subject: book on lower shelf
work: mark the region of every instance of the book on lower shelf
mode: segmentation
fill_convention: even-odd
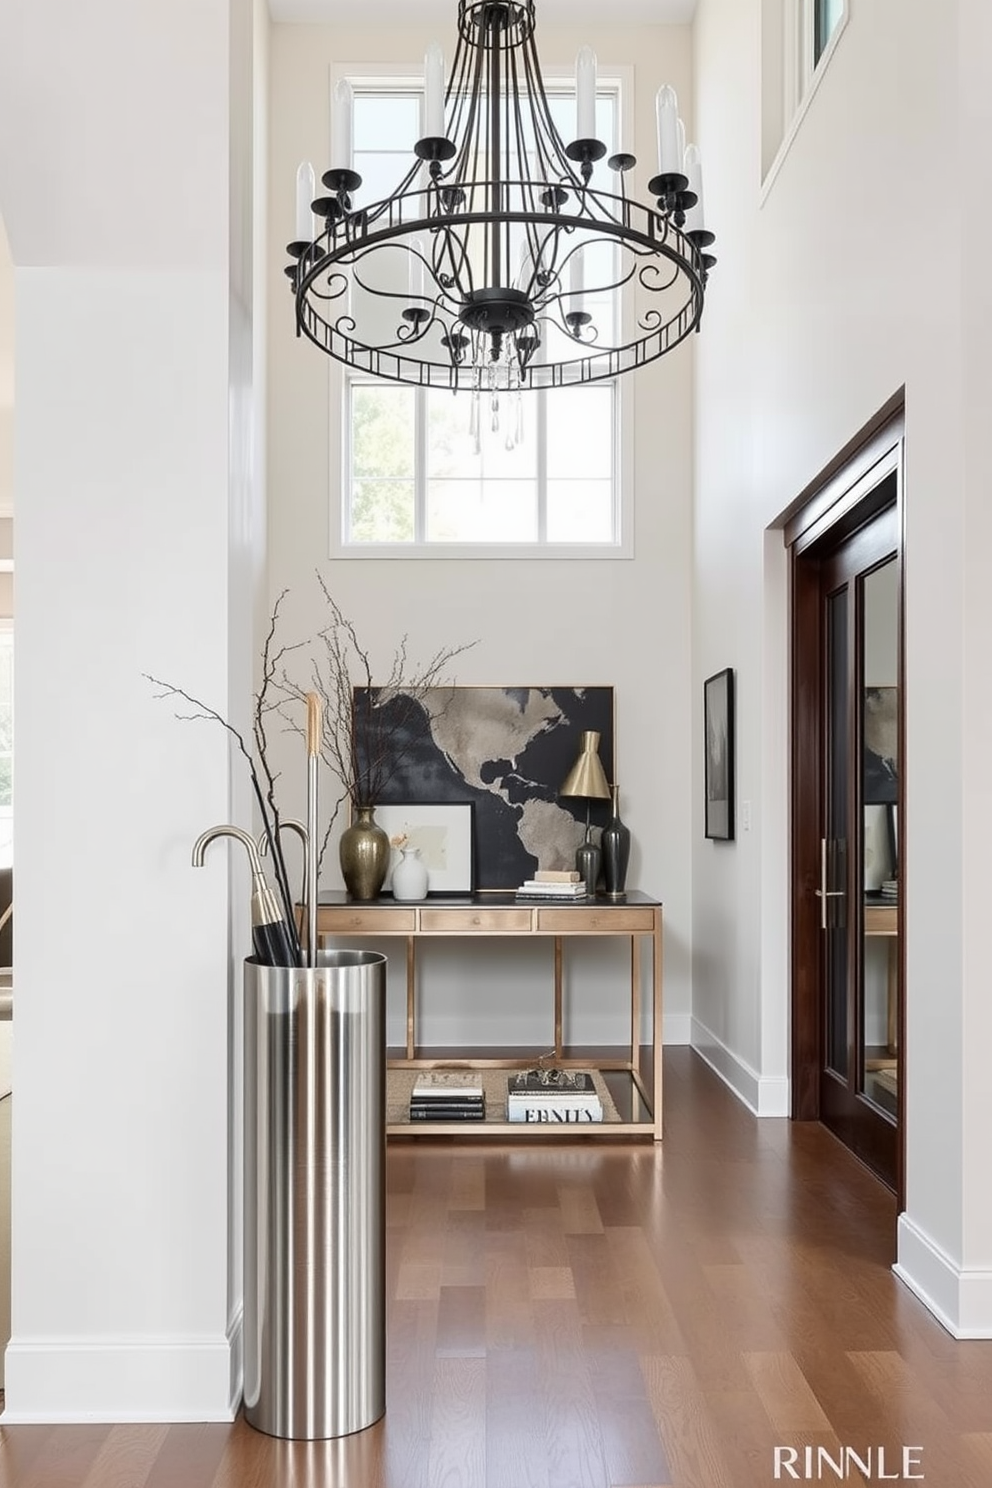
[[[603,1109],[591,1073],[579,1070],[535,1069],[512,1074],[507,1080],[507,1111],[509,1120],[515,1122],[579,1123],[603,1121]]]
[[[456,1121],[485,1120],[485,1103],[484,1098],[480,1101],[468,1103],[452,1101],[428,1102],[418,1102],[411,1100],[409,1115],[410,1121]]]
[[[526,1102],[508,1102],[508,1120],[512,1123],[542,1124],[584,1124],[602,1122],[603,1114],[601,1102],[597,1098],[593,1101],[566,1106],[553,1102],[529,1106]]]
[[[485,1096],[482,1086],[463,1071],[433,1071],[417,1076],[410,1098],[409,1113],[411,1121],[461,1121],[485,1119]]]
[[[411,1097],[418,1098],[446,1099],[455,1098],[483,1098],[483,1088],[480,1082],[471,1078],[470,1072],[455,1070],[451,1071],[431,1071],[417,1075]]]

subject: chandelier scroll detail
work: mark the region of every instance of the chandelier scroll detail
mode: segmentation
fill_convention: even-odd
[[[337,360],[367,374],[426,387],[518,390],[580,385],[634,371],[670,351],[699,327],[714,235],[703,226],[700,152],[686,146],[674,89],[660,88],[657,101],[659,170],[648,183],[649,203],[638,202],[626,188],[637,158],[627,152],[610,155],[596,133],[596,58],[583,47],[576,64],[576,138],[566,143],[556,125],[535,46],[535,0],[459,0],[457,45],[446,90],[441,49],[432,43],[426,56],[423,137],[412,143],[411,167],[389,197],[366,206],[360,202],[361,177],[352,165],[350,91],[346,83],[336,89],[331,168],[321,176],[326,194],[315,198],[313,168],[301,165],[297,180],[297,230],[286,271],[294,297],[297,333]]]

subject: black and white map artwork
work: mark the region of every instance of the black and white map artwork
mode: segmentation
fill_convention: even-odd
[[[474,802],[475,882],[479,890],[513,890],[538,869],[571,869],[585,830],[587,804],[593,825],[601,828],[610,817],[610,802],[562,798],[558,792],[579,753],[582,732],[592,730],[601,734],[599,752],[607,780],[614,780],[614,689],[610,687],[455,687],[431,689],[398,732],[383,719],[396,754],[396,768],[379,798],[384,803],[424,803]],[[376,689],[373,707],[390,710],[391,694]],[[355,719],[365,712],[365,690],[356,689]],[[401,707],[410,715],[408,696]]]

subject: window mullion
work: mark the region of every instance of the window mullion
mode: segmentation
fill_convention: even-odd
[[[547,481],[548,462],[547,453],[547,391],[542,389],[531,395],[536,399],[535,420],[537,504],[537,540],[542,544],[547,543],[547,522],[548,518]]]
[[[343,406],[345,411],[344,424],[342,432],[342,460],[345,477],[347,496],[342,501],[338,516],[338,522],[342,540],[346,545],[352,541],[353,508],[355,479],[354,474],[354,442],[353,438],[355,385],[354,380],[347,372],[342,375]]]
[[[427,392],[426,388],[416,388],[415,393],[415,450],[414,473],[414,540],[418,543],[427,542],[427,481],[428,459],[428,425]]]

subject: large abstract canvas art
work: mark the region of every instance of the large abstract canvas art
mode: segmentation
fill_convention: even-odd
[[[385,802],[472,802],[474,806],[475,883],[479,890],[513,890],[540,868],[571,868],[585,829],[587,802],[559,797],[558,792],[578,754],[583,731],[600,733],[600,757],[608,780],[614,780],[614,689],[602,686],[508,687],[454,687],[429,689],[411,711],[408,697],[397,708],[408,716],[400,732],[385,728],[396,754],[395,766],[381,799]],[[591,822],[601,827],[609,817],[609,802],[591,802]],[[373,689],[372,709],[390,709],[397,694]],[[369,715],[366,690],[357,689],[355,700],[355,722]]]

